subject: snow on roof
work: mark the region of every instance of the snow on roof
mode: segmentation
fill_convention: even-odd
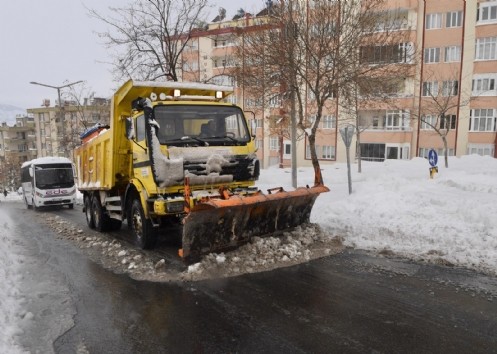
[[[23,163],[21,167],[22,168],[26,166],[28,166],[32,164],[38,165],[43,164],[64,163],[72,163],[72,161],[67,158],[63,157],[49,156],[45,157],[43,157],[31,160]]]
[[[199,83],[193,82],[179,82],[169,81],[165,82],[149,81],[133,81],[133,87],[150,87],[172,89],[192,89],[196,90],[219,91],[232,92],[234,91],[233,87],[220,85]]]

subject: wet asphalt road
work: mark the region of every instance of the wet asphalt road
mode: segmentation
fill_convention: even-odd
[[[48,228],[34,224],[35,220],[21,204],[12,203],[7,211],[24,223],[22,228],[27,245],[47,261],[37,265],[37,272],[56,275],[69,291],[69,301],[73,309],[73,324],[54,338],[53,346],[55,353],[327,353],[338,352],[363,353],[367,352],[382,353],[404,352],[421,353],[497,353],[497,279],[466,270],[416,263],[394,258],[385,258],[359,251],[349,251],[301,265],[258,274],[250,274],[233,278],[184,283],[154,283],[135,281],[124,275],[117,275],[88,260],[76,247],[64,240],[58,240]],[[49,211],[84,223],[84,214],[77,208]],[[38,328],[51,325],[45,317],[37,316]],[[52,298],[54,313],[62,301]],[[36,351],[36,340],[31,340],[32,350]]]

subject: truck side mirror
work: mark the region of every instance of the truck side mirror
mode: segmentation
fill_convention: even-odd
[[[251,131],[250,133],[252,137],[255,137],[256,135],[256,129],[257,127],[256,120],[254,119],[250,121],[251,125]]]
[[[135,133],[133,125],[133,121],[132,118],[126,118],[125,125],[126,131],[126,135],[127,139],[131,140],[135,138]]]
[[[244,113],[249,113],[251,114],[253,118],[250,121],[250,134],[254,139],[256,135],[256,127],[257,129],[256,120],[256,116],[254,112],[252,111],[244,111]]]

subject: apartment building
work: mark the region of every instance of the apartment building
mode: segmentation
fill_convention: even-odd
[[[49,100],[45,99],[41,107],[28,109],[27,112],[33,116],[36,142],[37,157],[52,156],[58,156],[72,158],[73,149],[80,144],[80,134],[97,123],[105,124],[109,124],[110,120],[110,100],[103,98],[85,99],[81,105],[74,101],[63,101],[61,105],[57,102],[52,107]]]
[[[426,156],[431,148],[443,155],[445,139],[448,155],[480,154],[497,157],[497,136],[496,132],[497,96],[497,0],[388,0],[384,18],[398,31],[409,31],[409,40],[396,44],[396,48],[376,48],[366,63],[375,66],[375,60],[382,60],[381,49],[386,49],[390,52],[401,53],[412,45],[419,59],[414,62],[411,74],[396,79],[389,101],[366,101],[361,104],[359,126],[361,133],[360,149],[363,159],[377,161],[388,159],[408,159],[418,156]],[[284,118],[281,99],[276,96],[272,99],[253,99],[236,83],[232,74],[236,64],[233,53],[239,42],[239,32],[266,23],[268,7],[258,13],[251,14],[240,11],[233,17],[227,18],[221,13],[204,29],[193,32],[183,55],[182,79],[188,81],[205,81],[235,86],[235,95],[228,99],[250,112],[247,117],[255,122],[258,153],[264,167],[275,165],[289,166],[291,159],[290,139],[277,131]],[[345,148],[338,132],[342,122],[347,121],[347,114],[337,104],[323,114],[316,138],[317,153],[321,163],[345,162]],[[310,165],[309,145],[306,139],[299,139],[297,150],[297,159],[300,166]],[[307,97],[306,112],[312,112],[312,97]],[[380,19],[376,31],[382,31],[383,25]],[[352,154],[357,148],[352,144]],[[307,0],[308,5],[312,7],[312,1]],[[400,54],[399,61],[405,60]],[[312,114],[307,118],[312,122]],[[434,108],[441,105],[444,109]]]
[[[34,119],[32,115],[17,115],[15,124],[11,126],[4,122],[0,127],[0,158],[1,162],[10,161],[21,163],[36,157],[36,140]]]

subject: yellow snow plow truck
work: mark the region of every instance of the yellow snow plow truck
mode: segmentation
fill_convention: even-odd
[[[99,231],[120,230],[122,221],[126,221],[138,246],[145,249],[154,247],[158,237],[168,237],[167,225],[182,223],[182,242],[178,254],[188,261],[196,260],[203,254],[230,249],[248,241],[253,236],[261,236],[297,226],[308,221],[315,200],[320,193],[328,191],[318,170],[315,185],[290,191],[274,188],[263,194],[255,185],[260,169],[253,138],[250,133],[243,112],[238,106],[221,101],[234,91],[231,87],[196,83],[164,82],[134,82],[130,79],[113,95],[110,126],[98,126],[81,136],[82,144],[74,151],[78,177],[78,187],[84,197],[84,211],[88,226]]]

